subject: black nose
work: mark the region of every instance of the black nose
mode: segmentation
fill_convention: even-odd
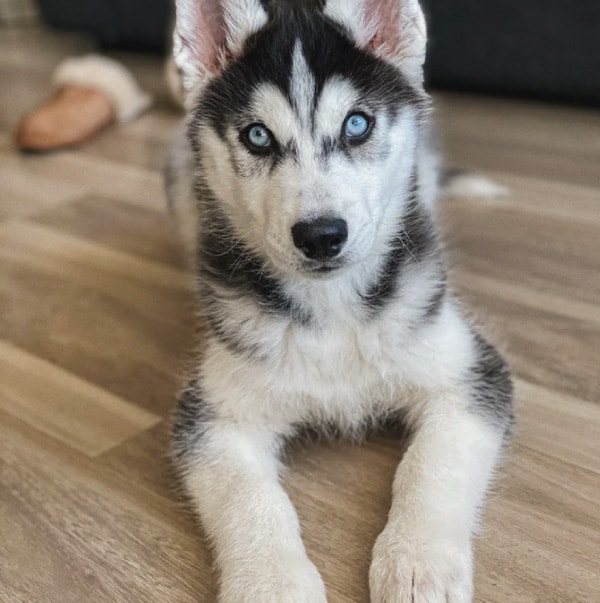
[[[315,220],[306,222],[299,222],[292,227],[292,235],[295,246],[302,251],[307,258],[317,260],[324,260],[336,257],[341,251],[348,237],[348,230],[346,221],[338,218],[319,218]]]

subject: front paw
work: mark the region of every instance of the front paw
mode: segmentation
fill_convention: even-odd
[[[254,560],[251,568],[234,568],[231,573],[223,572],[222,576],[219,603],[326,603],[326,597],[324,584],[315,566],[304,556],[291,557],[283,555],[266,560]]]
[[[404,538],[400,535],[389,535],[385,530],[378,539],[373,551],[373,556],[370,571],[370,583],[371,603],[472,603],[472,556],[470,546],[443,541],[422,543],[419,539]]]

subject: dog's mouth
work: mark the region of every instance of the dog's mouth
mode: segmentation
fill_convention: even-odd
[[[347,261],[339,260],[329,261],[306,264],[302,267],[302,272],[314,277],[324,277],[341,270],[347,265]]]

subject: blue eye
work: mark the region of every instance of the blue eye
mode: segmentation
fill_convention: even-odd
[[[269,130],[263,124],[254,124],[245,129],[245,139],[250,150],[265,151],[269,150],[273,142],[272,136]]]
[[[369,129],[370,123],[367,117],[360,113],[349,115],[345,123],[345,135],[350,138],[359,138],[365,135]]]

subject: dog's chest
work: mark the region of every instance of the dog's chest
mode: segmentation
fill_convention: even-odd
[[[394,408],[409,390],[419,386],[414,377],[420,366],[426,365],[421,338],[414,328],[413,310],[392,304],[375,316],[360,312],[348,304],[337,304],[318,314],[312,312],[313,320],[306,323],[293,318],[257,311],[255,304],[238,301],[228,308],[228,332],[235,333],[239,342],[246,346],[241,355],[233,349],[218,344],[208,355],[209,370],[205,370],[206,379],[216,379],[231,395],[231,401],[225,403],[230,414],[239,418],[259,414],[275,424],[286,425],[314,420],[329,421],[351,430],[370,417]]]
[[[351,325],[336,325],[317,330],[298,327],[291,332],[283,343],[277,373],[277,382],[290,392],[330,404],[336,401],[346,406],[353,400],[363,399],[367,396],[373,399],[380,399],[385,396],[385,390],[398,380],[398,333],[393,329],[386,330],[384,325]]]

